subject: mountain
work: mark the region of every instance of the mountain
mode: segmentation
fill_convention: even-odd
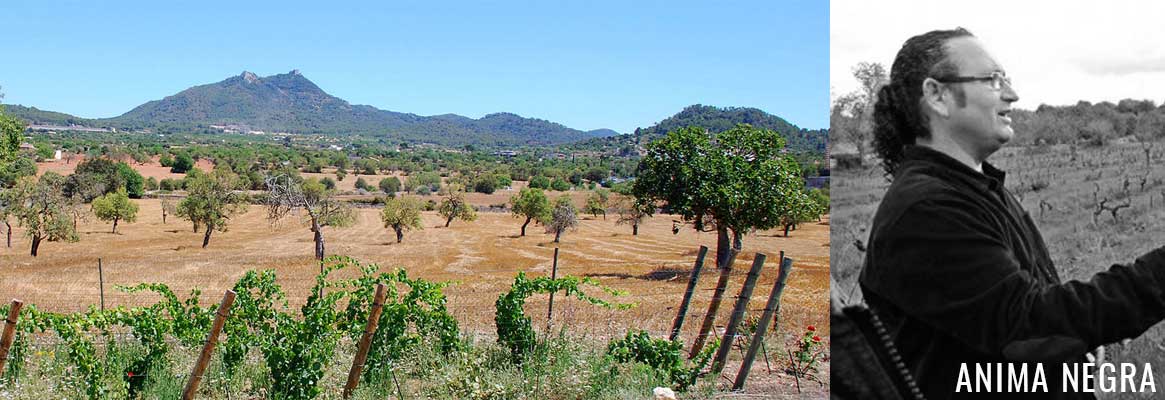
[[[423,142],[454,146],[473,144],[492,146],[541,145],[561,144],[595,137],[606,132],[585,132],[540,119],[526,118],[510,113],[497,113],[474,119],[452,114],[426,116],[382,110],[366,105],[353,105],[342,99],[330,95],[294,69],[290,73],[261,77],[249,71],[216,83],[196,86],[159,100],[150,101],[114,118],[90,120],[18,106],[9,108],[11,113],[33,122],[61,124],[67,122],[91,126],[106,126],[132,130],[151,129],[162,131],[201,131],[210,129],[210,125],[236,125],[251,130],[312,134],[349,134],[387,137],[393,140],[418,143]]]
[[[647,128],[639,128],[632,134],[586,140],[575,144],[576,147],[618,147],[633,144],[642,145],[665,135],[669,132],[683,127],[694,126],[702,127],[714,132],[725,131],[740,123],[745,123],[760,128],[771,130],[780,134],[785,138],[787,147],[794,152],[815,153],[824,153],[828,139],[827,130],[823,129],[812,130],[800,128],[779,117],[755,108],[735,107],[717,107],[697,104],[685,107],[682,111]]]

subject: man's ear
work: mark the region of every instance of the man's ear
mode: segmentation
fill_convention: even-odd
[[[948,99],[948,92],[943,84],[932,78],[927,77],[922,83],[922,100],[924,109],[928,109],[939,116],[945,117],[949,116]]]

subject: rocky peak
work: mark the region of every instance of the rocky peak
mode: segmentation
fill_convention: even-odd
[[[296,76],[302,76],[302,75],[298,69],[293,69],[290,73],[291,75]]]
[[[258,81],[259,77],[253,73],[248,71],[244,71],[241,75],[241,76],[246,82],[250,83],[254,83]]]

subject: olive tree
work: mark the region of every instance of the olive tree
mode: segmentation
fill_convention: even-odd
[[[755,229],[770,229],[780,225],[787,216],[794,215],[808,202],[800,198],[805,196],[798,163],[789,155],[782,153],[786,143],[782,135],[769,130],[755,128],[747,124],[739,124],[729,130],[712,135],[703,128],[695,127],[680,128],[649,144],[646,155],[640,162],[631,192],[647,205],[661,200],[671,212],[679,214],[685,221],[691,221],[696,230],[717,232],[717,266],[725,268],[730,247],[739,252],[743,234]]]
[[[381,218],[384,223],[386,228],[391,228],[395,231],[397,243],[400,243],[403,239],[404,230],[422,230],[421,210],[422,206],[419,200],[414,197],[408,196],[387,200],[381,214]]]
[[[555,205],[551,212],[551,217],[550,221],[546,226],[546,232],[555,234],[554,242],[559,244],[561,234],[568,229],[577,229],[578,221],[577,210],[569,196],[563,195],[556,200]]]
[[[64,194],[62,188],[65,178],[53,172],[47,172],[38,179],[26,178],[20,181],[8,196],[11,201],[10,212],[18,221],[32,241],[30,254],[36,257],[42,241],[56,241],[77,242],[79,238],[71,221],[73,204]]]
[[[335,198],[335,190],[325,188],[323,184],[313,179],[299,179],[289,175],[279,174],[270,176],[264,180],[269,191],[267,200],[269,221],[276,223],[295,211],[301,211],[306,214],[304,218],[310,226],[315,245],[315,257],[322,262],[325,252],[325,242],[322,229],[326,226],[341,227],[354,223],[354,214],[351,207]]]
[[[115,192],[106,194],[94,199],[91,204],[93,212],[98,219],[104,221],[112,221],[112,233],[117,234],[116,230],[119,222],[123,220],[131,223],[135,221],[139,206],[130,200],[127,190],[123,187]]]
[[[526,228],[532,220],[545,225],[551,220],[551,208],[548,200],[542,190],[537,188],[528,187],[522,189],[518,194],[513,196],[510,200],[512,213],[516,217],[525,217],[525,221],[521,227],[520,236],[525,236]]]
[[[464,193],[454,188],[450,188],[448,193],[439,205],[437,211],[446,220],[445,227],[449,226],[452,220],[459,219],[466,221],[474,221],[477,217],[475,210],[468,203],[465,199]]]
[[[192,173],[187,184],[188,196],[178,203],[176,210],[176,215],[193,223],[195,227],[204,226],[205,230],[202,247],[207,248],[212,232],[217,231],[223,232],[227,231],[229,221],[235,214],[246,211],[245,197],[241,194],[234,191],[238,184],[238,176],[226,170],[216,170],[208,174],[204,173]]]
[[[595,217],[599,214],[603,215],[604,221],[606,218],[606,211],[609,201],[610,191],[603,189],[599,189],[592,192],[588,197],[585,205],[584,212],[588,213]]]

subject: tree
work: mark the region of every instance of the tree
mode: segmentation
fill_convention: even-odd
[[[606,210],[609,200],[609,191],[601,189],[592,192],[588,197],[583,211],[590,214],[595,218],[599,213],[603,215],[604,221],[606,218]]]
[[[551,189],[557,191],[569,191],[571,187],[570,183],[560,178],[556,178],[551,182],[550,187]]]
[[[176,214],[176,205],[172,199],[168,197],[161,197],[160,200],[162,214],[162,218],[163,224],[166,224],[168,214]]]
[[[539,175],[531,178],[528,183],[528,186],[532,188],[545,189],[549,189],[551,184],[550,179],[544,176]]]
[[[382,192],[389,194],[395,193],[399,191],[401,187],[401,182],[399,178],[394,176],[392,177],[384,178],[379,181],[378,186]]]
[[[280,174],[269,176],[265,179],[268,190],[268,219],[273,222],[277,222],[296,210],[301,210],[306,213],[305,219],[309,223],[315,245],[315,255],[318,260],[323,260],[325,251],[325,242],[322,230],[325,226],[341,227],[349,225],[354,222],[354,213],[349,205],[341,202],[335,198],[335,191],[327,189],[319,182],[313,179],[299,180],[287,175]]]
[[[510,200],[512,212],[515,217],[525,217],[525,222],[522,224],[520,236],[525,236],[526,228],[532,220],[545,225],[551,220],[551,208],[547,198],[541,189],[529,187],[521,189],[520,193],[513,196]]]
[[[185,153],[179,153],[175,158],[171,166],[171,173],[177,173],[184,174],[193,169],[194,165],[194,160],[189,154]]]
[[[853,144],[858,152],[858,165],[863,162],[871,140],[872,130],[871,116],[878,92],[889,80],[886,70],[880,63],[861,62],[852,69],[853,75],[859,82],[862,88],[853,92],[837,97],[831,106],[830,135],[837,142],[847,142]]]
[[[121,188],[117,192],[105,194],[93,200],[92,205],[93,212],[99,220],[106,221],[113,221],[112,233],[117,234],[116,229],[120,220],[133,223],[140,206],[130,201],[126,188]]]
[[[77,242],[79,238],[74,227],[71,223],[72,205],[61,189],[65,179],[58,174],[49,171],[36,180],[28,178],[21,180],[9,195],[12,201],[10,211],[17,219],[32,241],[31,255],[35,257],[42,241],[56,241]]]
[[[135,170],[125,162],[119,162],[117,165],[117,172],[121,179],[124,183],[124,187],[127,193],[130,198],[140,199],[144,192],[145,181],[142,175]]]
[[[549,224],[546,224],[546,232],[555,234],[555,243],[559,243],[561,234],[568,229],[577,229],[578,222],[577,211],[569,196],[563,195],[556,200],[555,205],[551,213],[551,219]]]
[[[616,208],[620,218],[616,222],[617,225],[630,224],[633,229],[633,235],[637,236],[640,224],[644,218],[649,217],[654,210],[654,206],[648,202],[640,201],[630,196],[621,196],[617,203]]]
[[[176,215],[192,222],[196,229],[200,226],[206,227],[201,248],[207,248],[212,232],[217,231],[223,232],[227,231],[229,221],[235,214],[246,211],[246,205],[244,195],[233,191],[237,188],[238,176],[226,170],[216,170],[209,173],[201,173],[191,174],[187,188],[188,196],[181,201],[176,208]]]
[[[13,212],[17,199],[15,190],[10,190],[0,189],[0,223],[4,224],[6,228],[6,247],[11,248],[11,240],[13,228],[9,219]]]
[[[469,205],[465,199],[464,194],[458,187],[451,187],[449,192],[439,205],[437,210],[440,215],[446,219],[445,227],[449,226],[452,220],[459,219],[466,221],[474,221],[477,217],[475,210]]]
[[[355,183],[355,188],[358,189],[368,190],[370,187],[367,183],[363,178],[364,177],[358,177]]]
[[[473,185],[475,192],[487,194],[491,194],[495,192],[497,187],[498,181],[497,177],[490,174],[480,176],[476,179]]]
[[[390,199],[386,201],[385,206],[381,213],[381,218],[387,228],[391,227],[395,231],[398,244],[402,241],[404,231],[415,229],[419,230],[423,229],[421,221],[421,203],[417,198],[409,196]]]
[[[647,153],[640,162],[632,191],[639,200],[651,205],[660,200],[673,212],[680,214],[685,221],[692,221],[695,229],[703,231],[713,230],[717,232],[717,266],[725,268],[730,247],[739,252],[743,234],[754,229],[770,229],[779,225],[784,217],[794,214],[804,202],[799,197],[805,197],[799,166],[791,156],[781,153],[786,143],[780,134],[745,124],[740,125],[718,134],[709,134],[703,128],[689,127],[670,132],[664,137],[649,144]]]

